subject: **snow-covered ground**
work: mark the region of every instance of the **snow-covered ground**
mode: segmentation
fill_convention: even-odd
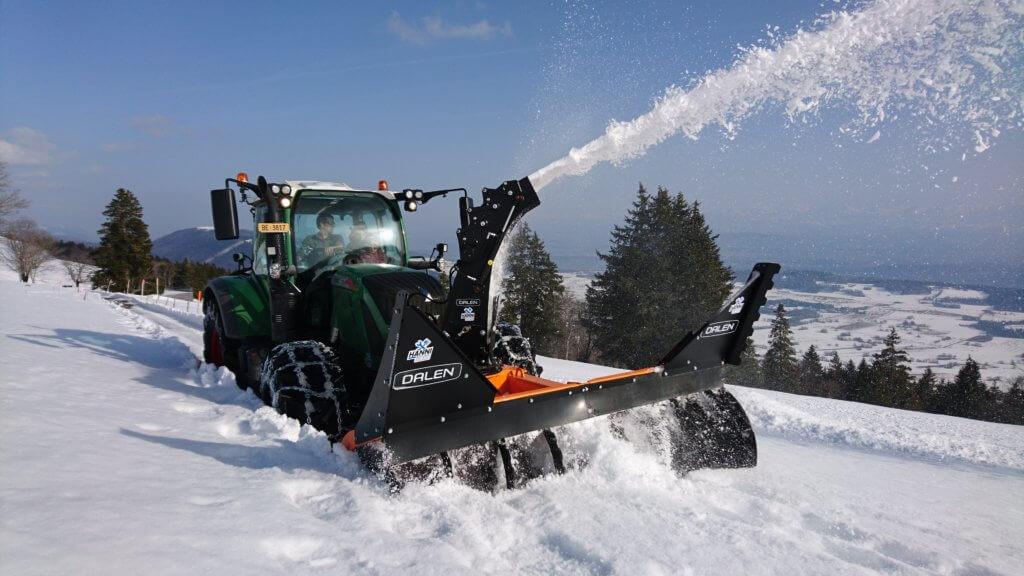
[[[580,442],[591,450],[589,466],[560,476],[543,478],[521,489],[489,495],[452,482],[409,486],[396,496],[362,470],[353,454],[331,450],[324,436],[263,406],[251,393],[238,391],[231,373],[199,363],[201,335],[195,306],[161,299],[121,306],[94,292],[78,292],[42,275],[39,284],[26,286],[0,271],[0,353],[0,574],[272,574],[299,573],[374,574],[1020,574],[1024,561],[1024,428],[734,387],[758,433],[760,462],[754,469],[702,471],[680,478],[651,455],[614,438],[601,418],[572,427]],[[601,367],[544,359],[547,376],[578,379],[609,372]]]

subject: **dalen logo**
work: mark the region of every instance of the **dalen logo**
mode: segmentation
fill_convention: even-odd
[[[716,322],[708,325],[701,334],[702,338],[712,337],[725,335],[734,332],[739,323],[737,320],[729,320],[731,321]]]
[[[459,363],[446,364],[424,367],[404,371],[394,374],[393,388],[397,390],[405,389],[437,384],[454,380],[461,377],[463,365]]]
[[[407,353],[407,360],[416,363],[424,362],[430,360],[434,349],[429,338],[424,338],[415,342],[415,348]]]
[[[480,299],[473,299],[457,299],[456,302],[457,306],[463,307],[466,306],[480,306]]]

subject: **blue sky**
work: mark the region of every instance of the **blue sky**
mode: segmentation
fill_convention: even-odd
[[[396,188],[483,187],[523,177],[601,134],[611,119],[629,120],[645,112],[669,85],[687,85],[712,70],[730,66],[741,47],[758,43],[771,25],[785,35],[837,5],[830,2],[709,2],[683,7],[672,1],[611,2],[439,3],[119,2],[87,3],[4,0],[0,2],[0,153],[16,185],[33,203],[27,214],[54,232],[91,237],[102,223],[101,211],[119,186],[138,194],[153,236],[209,222],[208,191],[240,170],[274,179],[314,178],[370,187],[384,177]],[[967,138],[960,147],[938,152],[925,150],[913,128],[892,120],[874,143],[837,133],[847,111],[827,109],[808,126],[796,126],[777,111],[767,110],[746,120],[732,139],[711,127],[696,141],[677,136],[622,166],[599,166],[583,177],[563,178],[542,192],[542,205],[529,218],[556,256],[590,254],[607,246],[608,229],[622,219],[640,180],[650,188],[661,185],[700,201],[714,231],[723,233],[766,232],[829,240],[837,235],[896,234],[940,237],[997,263],[1024,260],[1022,185],[1024,140],[1019,130],[1005,130],[990,149],[978,155]],[[436,201],[410,219],[413,241],[422,245],[451,237],[457,222],[454,203]]]

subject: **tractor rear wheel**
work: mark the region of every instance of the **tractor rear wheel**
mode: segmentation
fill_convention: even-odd
[[[245,389],[244,380],[237,378],[239,364],[238,359],[239,344],[238,340],[225,337],[224,333],[223,322],[219,308],[215,299],[209,296],[204,302],[204,360],[208,363],[218,366],[224,366],[236,374],[236,381],[241,389]]]
[[[345,431],[354,426],[359,414],[351,414],[341,366],[334,352],[326,344],[311,340],[285,343],[274,348],[267,357],[260,372],[259,394],[265,402],[279,412],[324,432],[332,443],[337,442]]]

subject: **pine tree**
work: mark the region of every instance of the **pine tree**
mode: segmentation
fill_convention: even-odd
[[[767,388],[777,390],[789,392],[793,391],[797,388],[799,371],[789,323],[785,315],[784,306],[781,302],[776,309],[774,318],[771,323],[768,348],[764,358],[762,369]]]
[[[982,381],[979,364],[969,356],[965,364],[958,373],[949,388],[950,396],[950,404],[947,409],[947,414],[970,418],[978,418],[983,415],[988,398],[986,387]]]
[[[1018,376],[1011,384],[1010,388],[1004,394],[1002,421],[1009,424],[1024,425],[1024,376]]]
[[[936,378],[931,368],[926,368],[914,385],[914,391],[913,396],[914,402],[913,409],[921,411],[935,412],[935,409],[937,401]]]
[[[843,398],[844,381],[844,370],[842,362],[837,352],[833,351],[828,364],[824,371],[822,390],[825,397],[836,399]]]
[[[845,400],[854,401],[858,392],[857,389],[857,379],[858,371],[851,358],[844,364],[842,374],[840,378],[840,394],[839,398]]]
[[[814,345],[811,345],[803,356],[798,367],[798,371],[799,375],[798,380],[799,384],[796,391],[801,394],[817,396],[824,396],[824,373],[821,364],[821,360]]]
[[[871,368],[863,357],[860,362],[852,373],[852,385],[849,390],[849,400],[860,402],[871,402],[872,387]]]
[[[910,375],[909,358],[906,352],[898,347],[900,340],[895,328],[891,328],[889,335],[885,338],[883,349],[874,355],[874,361],[871,368],[871,390],[869,394],[869,401],[879,405],[900,408],[911,408],[913,403],[913,380]]]
[[[764,388],[765,386],[760,364],[760,360],[755,348],[752,337],[746,338],[746,347],[741,355],[741,362],[739,366],[727,366],[724,376],[725,381],[730,384],[756,388]]]
[[[533,350],[539,354],[553,355],[562,335],[562,324],[555,320],[560,317],[560,298],[565,292],[561,276],[539,237],[526,223],[522,223],[510,242],[503,284],[504,301],[499,316],[500,321],[518,324],[524,336],[530,340]]]
[[[113,289],[124,290],[129,281],[134,284],[150,273],[152,261],[151,253],[152,245],[147,225],[143,219],[142,207],[135,195],[127,189],[119,188],[103,213],[107,218],[99,231],[100,245],[92,254],[98,268],[93,277],[94,285],[100,285],[111,281]]]
[[[988,386],[986,393],[986,401],[981,411],[981,414],[976,418],[992,422],[1001,422],[1003,415],[1005,399],[1005,394],[995,381]]]
[[[732,275],[722,262],[715,239],[696,202],[691,206],[681,193],[673,196],[661,186],[652,197],[641,184],[624,224],[613,228],[609,253],[598,253],[606,267],[588,288],[586,299],[588,304],[587,327],[594,339],[594,345],[604,363],[632,367],[652,365],[686,333],[695,329],[720,307],[730,290]]]

